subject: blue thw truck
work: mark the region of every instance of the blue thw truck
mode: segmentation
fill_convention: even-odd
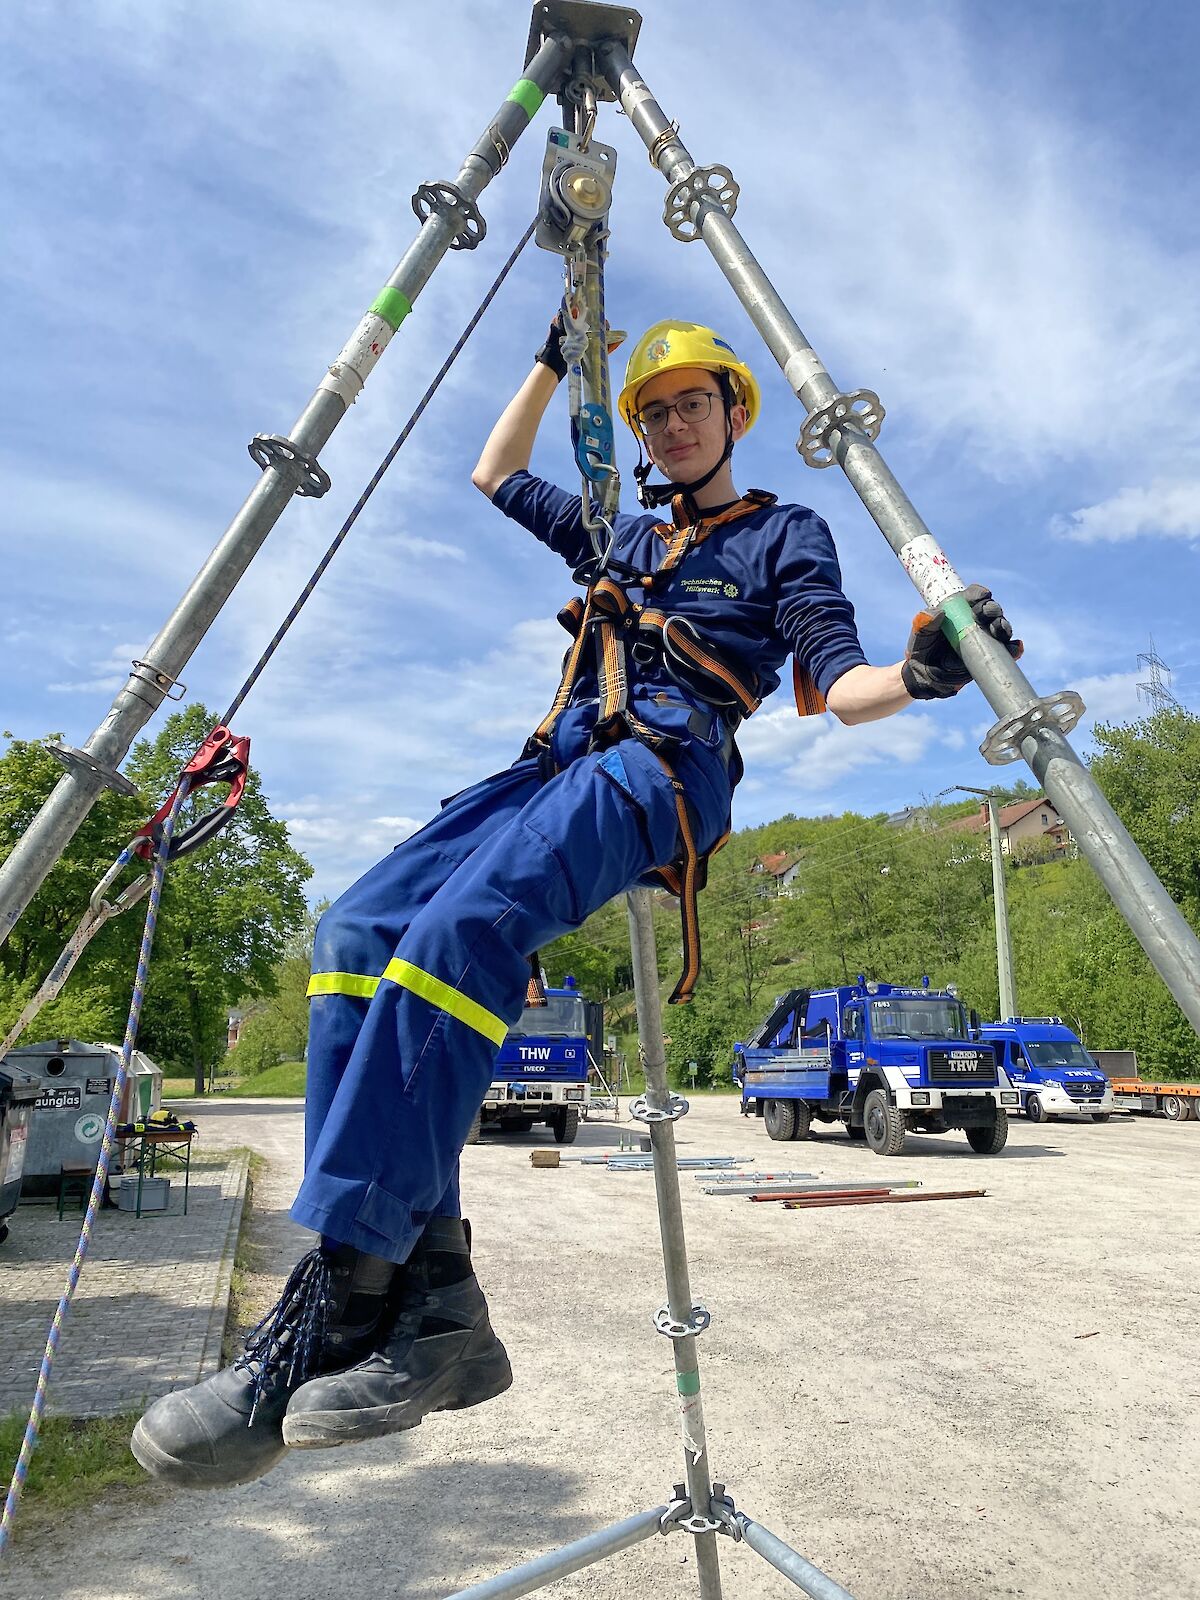
[[[477,1142],[482,1127],[507,1132],[527,1132],[537,1123],[549,1125],[558,1144],[574,1142],[581,1116],[589,1102],[589,1060],[601,1061],[603,1045],[603,1004],[583,998],[573,977],[567,975],[561,988],[547,987],[545,1006],[527,1006],[500,1048],[489,1089],[467,1142]]]
[[[1069,1027],[1058,1016],[1044,1017],[1013,1017],[1001,1022],[983,1024],[982,1032],[1002,1053],[1002,1064],[1017,1091],[1026,1117],[1035,1122],[1062,1115],[1088,1116],[1095,1122],[1107,1122],[1115,1107],[1113,1091],[1108,1078]]]
[[[907,1133],[936,1134],[961,1128],[977,1154],[998,1154],[1008,1138],[1008,1108],[1016,1108],[1019,1097],[999,1062],[996,1046],[982,1038],[978,1021],[952,992],[871,982],[861,975],[856,983],[818,990],[794,989],[781,997],[772,1013],[748,1041],[734,1045],[734,1079],[742,1085],[742,1112],[763,1117],[769,1138],[783,1140],[806,1138],[813,1121],[844,1127],[851,1139],[863,1139],[879,1155],[899,1155]]]

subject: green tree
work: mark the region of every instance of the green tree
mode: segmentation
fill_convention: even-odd
[[[155,961],[158,979],[143,1028],[147,1049],[188,1065],[200,1094],[209,1071],[225,1053],[228,1008],[250,995],[274,994],[278,981],[276,969],[284,943],[306,916],[302,884],[312,875],[311,865],[289,844],[286,825],[271,815],[257,774],[252,768],[234,818],[209,845],[169,866],[165,882]],[[135,744],[126,771],[146,796],[157,805],[173,790],[178,773],[214,725],[212,715],[198,703],[171,716],[156,739]],[[178,823],[182,829],[221,801],[205,789],[186,799]]]
[[[201,1093],[208,1070],[224,1054],[227,1008],[248,995],[273,993],[276,965],[287,937],[304,918],[303,885],[312,868],[288,843],[286,826],[270,814],[257,774],[251,769],[242,801],[232,821],[210,844],[168,866],[141,1029],[141,1045],[166,1064],[186,1063]],[[139,787],[141,799],[103,794],[0,952],[0,1019],[6,1028],[45,975],[80,918],[96,884],[133,833],[170,793],[179,773],[211,729],[215,719],[198,703],[170,716],[156,739],[141,741],[133,750],[125,772]],[[136,908],[103,928],[85,953],[59,1001],[38,1018],[35,1036],[121,1037],[129,1003],[144,916]],[[40,743],[14,740],[0,760],[0,852],[7,854],[52,788],[62,770]],[[219,802],[224,791],[204,790],[184,803],[180,828]]]
[[[1178,709],[1165,710],[1129,726],[1097,725],[1094,736],[1099,750],[1091,763],[1091,772],[1166,888],[1194,926],[1200,924],[1200,717]]]
[[[317,921],[329,904],[325,901],[312,908],[285,942],[283,956],[275,968],[275,988],[272,994],[258,997],[247,1009],[236,1044],[226,1057],[223,1071],[251,1078],[283,1061],[303,1061],[307,1052],[309,1017],[308,986],[312,965],[312,954]]]
[[[106,790],[82,823],[62,859],[54,867],[0,950],[0,1035],[6,1032],[40,985],[79,922],[97,884],[146,815],[140,801]],[[138,912],[133,911],[105,925],[97,934],[58,999],[38,1014],[32,1038],[79,1037],[86,1039],[119,1039],[124,1030],[136,957]],[[5,732],[10,742],[0,760],[0,860],[7,857],[63,774],[63,768],[45,746],[47,741],[17,739]]]

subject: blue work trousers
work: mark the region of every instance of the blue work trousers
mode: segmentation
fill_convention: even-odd
[[[427,825],[361,878],[319,921],[314,953],[310,1030],[305,1177],[290,1215],[330,1239],[402,1263],[431,1215],[459,1215],[458,1157],[489,1084],[498,1047],[522,1011],[530,972],[528,957],[677,854],[678,822],[672,783],[655,754],[632,740],[603,752],[582,755],[544,785],[528,760],[459,794]],[[728,814],[728,787],[696,767],[700,848],[712,845]]]

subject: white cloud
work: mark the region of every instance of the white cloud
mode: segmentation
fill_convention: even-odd
[[[1056,518],[1052,521],[1052,531],[1061,537],[1081,543],[1118,543],[1141,537],[1176,538],[1200,542],[1200,479],[1173,482],[1159,481],[1149,485],[1126,487],[1103,501]]]
[[[0,19],[19,95],[3,182],[14,188],[0,293],[11,313],[10,363],[22,373],[21,414],[0,441],[6,581],[0,723],[35,733],[71,711],[66,737],[81,743],[139,649],[104,654],[113,638],[156,632],[254,480],[244,442],[254,431],[284,432],[416,230],[407,199],[421,179],[451,176],[518,70],[527,16],[493,0],[412,10],[396,28],[394,0],[358,0],[352,24],[322,0],[297,0],[284,31],[266,0],[211,0],[203,38],[185,0],[104,0],[65,36],[45,8],[17,2]],[[1120,541],[1145,532],[1194,539],[1200,489],[1172,478],[1163,458],[1193,442],[1200,417],[1200,359],[1192,336],[1200,298],[1190,218],[1195,179],[1178,149],[1156,145],[1152,161],[1113,119],[1098,127],[1054,81],[1054,48],[995,59],[968,7],[866,8],[850,70],[838,35],[813,34],[801,52],[776,48],[796,27],[792,6],[764,0],[732,28],[714,0],[662,0],[644,27],[638,62],[699,161],[728,160],[743,186],[737,222],[840,384],[877,386],[890,410],[882,444],[963,574],[997,573],[1040,690],[1077,686],[1113,716],[1130,700],[1104,627],[1117,596],[1141,629]],[[548,705],[566,638],[552,618],[569,589],[564,569],[469,488],[468,473],[489,424],[525,370],[560,286],[560,262],[530,247],[242,714],[265,783],[318,865],[323,893],[337,889],[452,791],[509,762]],[[481,250],[447,256],[321,459],[335,482],[326,500],[291,503],[184,674],[192,695],[220,709],[267,639],[497,270],[533,207],[551,104],[482,201],[490,232]],[[703,245],[682,249],[659,223],[665,189],[626,122],[606,107],[597,133],[620,150],[608,304],[631,329],[677,310],[724,326],[764,378],[768,412],[738,456],[750,481],[817,504],[834,526],[872,657],[895,659],[914,604],[905,577],[841,478],[801,471],[793,448],[800,412]],[[739,798],[771,811],[875,805],[960,757],[975,702],[852,730],[767,707],[743,732],[752,772]],[[1094,545],[1053,612],[1037,598],[1047,567],[1070,550],[1043,537],[1051,510],[1065,508],[1060,532]],[[570,462],[561,396],[546,421],[534,464],[567,483]],[[1173,425],[1137,434],[1147,488],[1119,488],[1132,417],[1166,414]],[[1192,602],[1182,581],[1159,591],[1163,637],[1190,638]],[[67,341],[56,336],[80,259],[89,262],[88,308]],[[845,179],[846,142],[873,155]],[[775,107],[805,111],[781,139]],[[730,116],[729,82],[755,85]],[[1098,105],[1123,71],[1090,82]],[[453,62],[453,94],[432,63]],[[1118,373],[1122,403],[1101,405]]]
[[[1097,723],[1110,723],[1119,724],[1137,720],[1149,714],[1150,708],[1138,699],[1137,686],[1142,675],[1141,671],[1085,676],[1073,685],[1081,696],[1086,707],[1086,716],[1081,727],[1086,732]]]
[[[922,761],[933,745],[944,740],[947,730],[932,713],[913,709],[888,719],[848,728],[831,716],[800,718],[792,707],[786,705],[777,710],[765,710],[755,715],[739,733],[739,745],[748,763],[752,761],[759,777],[771,768],[787,780],[808,783],[833,771],[841,777],[859,768],[878,764],[907,765]]]
[[[835,41],[806,40],[803,52],[766,50],[757,29],[736,30],[715,60],[703,27],[677,42],[667,78],[691,80],[695,107],[719,108],[727,79],[754,81],[757,105],[821,107],[808,136],[800,183],[793,139],[763,139],[759,120],[692,113],[682,130],[698,160],[726,159],[743,185],[737,222],[843,387],[878,387],[889,410],[881,447],[890,452],[898,430],[932,448],[968,451],[995,477],[1007,481],[1064,461],[1104,464],[1129,447],[1129,416],[1170,414],[1170,429],[1138,431],[1139,451],[1173,453],[1200,428],[1200,355],[1192,335],[1200,312],[1200,271],[1187,232],[1147,222],[1146,188],[1115,132],[1075,121],[1036,60],[1025,62],[1023,80],[997,73],[995,60],[950,11],[921,6],[868,11],[860,18],[852,71],[844,70]],[[710,294],[711,268],[700,248],[671,255],[672,299]],[[653,229],[624,237],[647,275],[662,270],[662,237]],[[841,129],[874,155],[856,166],[852,184],[834,153]],[[648,209],[658,179],[640,166],[618,177]],[[1097,405],[1120,373],[1121,404]],[[745,326],[734,307],[735,340]]]

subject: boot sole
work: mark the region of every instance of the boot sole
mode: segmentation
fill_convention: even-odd
[[[393,1405],[344,1411],[316,1411],[285,1415],[283,1431],[284,1444],[295,1449],[334,1447],[413,1429],[430,1413],[468,1408],[502,1394],[512,1385],[512,1371],[504,1350],[466,1362],[460,1362],[417,1395]]]
[[[236,1472],[211,1464],[195,1463],[172,1456],[153,1441],[139,1420],[134,1429],[130,1442],[131,1453],[146,1472],[156,1479],[190,1489],[215,1490],[254,1481],[267,1474],[286,1454],[283,1444],[269,1459],[241,1472]]]

